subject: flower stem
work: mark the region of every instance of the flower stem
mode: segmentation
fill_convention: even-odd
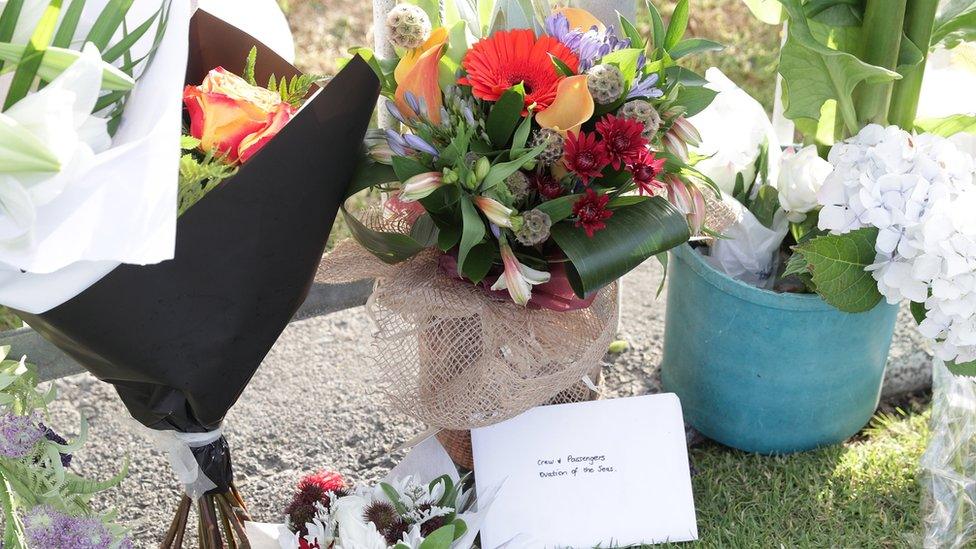
[[[861,58],[866,63],[892,70],[897,67],[902,38],[907,0],[866,0],[864,18],[862,27]],[[866,81],[860,84],[855,91],[855,106],[860,127],[871,123],[886,124],[889,104],[893,87],[892,81],[873,83]]]
[[[894,84],[888,118],[890,123],[895,124],[907,131],[913,130],[918,106],[920,93],[933,31],[934,21],[939,4],[939,0],[908,0],[904,26],[906,37],[921,51],[922,59],[917,65],[908,67],[902,71],[902,79]]]

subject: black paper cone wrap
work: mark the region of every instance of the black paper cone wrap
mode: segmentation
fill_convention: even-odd
[[[119,267],[84,292],[43,315],[21,314],[28,324],[102,380],[113,384],[132,416],[151,429],[203,432],[216,430],[307,295],[339,207],[354,172],[361,144],[379,92],[378,80],[365,62],[356,57],[296,114],[281,132],[229,179],[195,205],[178,220],[175,259],[155,265]],[[187,83],[199,84],[208,71],[220,65],[240,75],[250,47],[258,46],[257,77],[261,83],[273,72],[280,78],[299,71],[250,36],[207,13],[198,11],[192,20]],[[225,440],[193,452],[220,491],[230,479],[230,463]]]

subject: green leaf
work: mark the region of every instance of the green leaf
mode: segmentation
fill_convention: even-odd
[[[485,179],[481,185],[482,192],[489,190],[502,182],[517,171],[528,162],[534,159],[544,150],[547,145],[545,142],[531,149],[523,155],[513,160],[493,165]]]
[[[743,0],[753,14],[761,21],[768,24],[777,25],[781,23],[783,19],[783,13],[782,6],[778,0]]]
[[[0,42],[7,42],[11,40],[21,13],[25,0],[8,0],[0,12]],[[2,70],[4,65],[4,61],[0,60],[0,70]]]
[[[675,103],[686,108],[685,116],[689,117],[699,113],[709,106],[717,95],[717,92],[709,88],[703,86],[693,87],[683,86],[679,89]]]
[[[955,375],[969,377],[976,377],[976,361],[959,364],[953,361],[946,362],[946,366],[949,371]]]
[[[462,230],[458,255],[458,273],[463,276],[465,264],[469,254],[475,246],[482,242],[486,234],[485,224],[469,196],[466,195],[462,197],[460,202],[462,215]]]
[[[664,49],[670,52],[681,39],[684,35],[689,21],[689,5],[688,0],[679,0],[676,4],[669,23],[664,42]]]
[[[648,57],[652,59],[657,58],[652,56],[651,44],[654,50],[660,50],[664,48],[665,40],[665,29],[662,17],[658,9],[651,0],[645,0],[645,4],[651,19],[651,26],[652,42],[648,44]]]
[[[410,236],[404,234],[381,232],[368,228],[354,215],[349,212],[344,204],[340,209],[353,237],[365,249],[386,263],[393,264],[401,262],[412,257],[427,247]]]
[[[669,52],[672,58],[676,60],[682,57],[707,52],[713,52],[725,50],[725,46],[720,43],[710,40],[698,38],[693,38],[680,41]]]
[[[601,63],[606,64],[616,65],[623,75],[624,81],[628,83],[633,81],[637,74],[637,69],[642,50],[634,48],[630,48],[613,51],[602,58]]]
[[[782,0],[790,18],[788,38],[781,52],[779,70],[783,77],[785,109],[785,115],[791,119],[802,118],[819,119],[822,107],[826,101],[835,99],[848,134],[856,134],[860,129],[852,95],[860,82],[881,83],[899,79],[900,75],[896,72],[866,63],[850,53],[834,50],[820,43],[813,35],[799,0]]]
[[[914,302],[910,302],[910,311],[913,317],[917,324],[921,324],[927,316],[927,310],[924,303]]]
[[[962,42],[971,42],[976,41],[976,1],[970,0],[951,0],[941,7],[939,14],[937,15],[932,35],[931,44],[933,48],[942,43],[951,48]]]
[[[552,54],[549,54],[551,60],[556,69],[561,75],[566,77],[575,75],[577,73],[564,62],[556,56]]]
[[[512,140],[511,154],[514,155],[516,150],[524,149],[528,141],[532,127],[532,117],[531,115],[524,118],[516,130]]]
[[[126,15],[133,4],[134,0],[109,0],[93,25],[85,41],[93,43],[100,51],[104,50],[110,41],[124,21]]]
[[[466,523],[463,519],[457,518],[451,523],[455,526],[454,539],[455,541],[461,538],[468,531],[468,527]]]
[[[364,190],[387,183],[399,181],[398,177],[392,166],[387,165],[376,162],[367,156],[363,155],[355,172],[350,186],[347,191],[345,198],[348,198]]]
[[[392,161],[392,167],[399,181],[404,182],[417,175],[432,171],[431,169],[415,159],[409,157],[393,156]]]
[[[639,30],[625,17],[621,13],[617,12],[620,28],[623,33],[630,41],[631,46],[643,50],[646,48],[646,44]]]
[[[521,118],[524,107],[524,88],[520,85],[507,90],[495,104],[492,108],[486,121],[486,131],[493,146],[500,149],[506,146]]]
[[[553,224],[557,223],[569,217],[573,214],[573,206],[581,195],[577,194],[567,195],[546,201],[536,206],[536,209],[545,213],[549,216]]]
[[[655,297],[659,298],[665,289],[667,278],[669,262],[669,257],[668,253],[660,253],[655,256],[661,265],[663,270],[661,281],[658,287]]]
[[[916,128],[923,133],[930,133],[944,137],[949,137],[958,133],[967,133],[976,134],[976,115],[966,114],[959,114],[944,118],[916,120],[915,124]]]
[[[552,226],[551,236],[570,261],[568,266],[569,279],[575,293],[580,296],[587,296],[616,280],[650,257],[664,252],[690,239],[689,228],[685,217],[664,198],[657,196],[639,203],[614,210],[614,215],[605,221],[606,229],[598,231],[590,239],[581,228],[576,228],[571,221],[563,221]]]
[[[668,84],[680,84],[687,87],[700,87],[705,86],[708,82],[705,78],[686,68],[677,66],[673,66],[665,69],[665,78]]]
[[[51,0],[38,22],[18,64],[12,80],[9,86],[3,110],[9,108],[27,95],[33,85],[44,56],[44,50],[49,46],[55,31],[61,7],[62,0]]]
[[[50,46],[65,48],[70,47],[86,2],[86,0],[70,0],[72,1],[62,17],[61,23]],[[7,40],[7,38],[0,38],[0,40]]]
[[[126,32],[121,40],[104,51],[102,57],[104,61],[110,63],[129,53],[132,48],[149,30],[154,25],[156,18],[160,16],[162,12],[162,6],[156,13],[148,18],[131,32]]]
[[[776,213],[780,210],[780,206],[777,188],[767,185],[762,185],[759,189],[756,197],[749,208],[758,221],[764,226],[771,229],[772,227]]]
[[[381,482],[380,487],[391,503],[400,515],[405,515],[408,511],[408,510],[403,503],[398,492],[392,486],[385,482]]]
[[[36,68],[35,75],[46,81],[51,81],[57,77],[81,56],[81,52],[69,49],[49,47],[35,54],[40,61]],[[127,91],[133,89],[135,82],[131,77],[119,69],[108,63],[103,62],[102,89],[114,91]],[[29,55],[30,45],[14,44],[0,41],[0,60],[17,62]]]
[[[423,542],[420,544],[419,549],[449,549],[454,540],[454,533],[455,527],[449,524],[439,528],[425,538]]]
[[[808,263],[818,293],[828,303],[844,312],[857,313],[872,310],[883,298],[872,275],[866,268],[873,264],[876,256],[875,245],[878,233],[877,228],[864,228],[842,235],[827,235],[812,239],[795,247],[795,251],[803,256]]]

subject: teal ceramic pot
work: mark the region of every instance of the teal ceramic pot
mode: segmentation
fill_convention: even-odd
[[[686,421],[709,438],[737,449],[764,454],[786,454],[838,443],[857,433],[871,418],[879,401],[884,372],[899,307],[882,303],[867,313],[851,314],[838,311],[815,295],[781,294],[753,287],[723,274],[711,267],[701,255],[685,244],[671,252],[662,376],[664,389],[679,395]]]

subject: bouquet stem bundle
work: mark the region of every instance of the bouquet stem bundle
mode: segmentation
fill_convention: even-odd
[[[196,501],[197,509],[199,515],[198,528],[199,548],[204,549],[222,549],[226,546],[231,549],[250,549],[250,544],[245,533],[244,522],[252,520],[236,486],[232,484],[227,492],[205,495]],[[191,509],[195,503],[190,497],[184,494],[180,502],[171,524],[160,545],[160,549],[173,549],[182,548]]]

